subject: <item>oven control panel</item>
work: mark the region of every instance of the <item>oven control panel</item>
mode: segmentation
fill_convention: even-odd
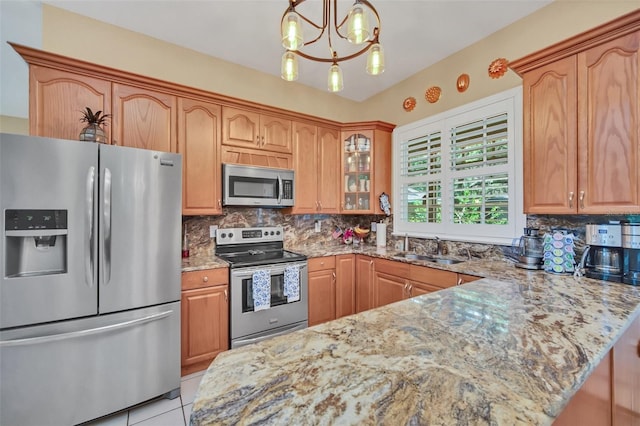
[[[280,226],[275,227],[266,227],[244,228],[218,228],[216,231],[216,244],[220,245],[231,244],[250,243],[280,241],[284,241],[284,229]]]

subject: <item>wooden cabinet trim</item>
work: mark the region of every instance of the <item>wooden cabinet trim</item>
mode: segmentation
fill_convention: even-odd
[[[521,76],[525,73],[531,70],[575,54],[585,50],[635,31],[640,28],[640,9],[639,9],[596,27],[559,42],[514,61],[510,62],[509,67]]]

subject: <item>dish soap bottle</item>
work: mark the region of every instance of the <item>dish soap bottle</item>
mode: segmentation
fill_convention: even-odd
[[[184,227],[183,237],[182,248],[182,258],[188,258],[190,254],[189,249],[188,237],[186,225]]]

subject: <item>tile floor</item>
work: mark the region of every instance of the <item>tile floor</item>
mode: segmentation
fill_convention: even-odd
[[[85,426],[128,426],[132,425],[141,426],[185,426],[189,424],[189,420],[192,405],[198,386],[205,370],[181,377],[181,396],[172,400],[163,398],[154,400],[127,410],[85,424]]]

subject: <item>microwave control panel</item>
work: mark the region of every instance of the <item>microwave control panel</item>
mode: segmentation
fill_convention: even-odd
[[[291,180],[283,180],[283,191],[282,198],[285,199],[289,199],[293,200],[294,196],[293,195],[293,181]]]

